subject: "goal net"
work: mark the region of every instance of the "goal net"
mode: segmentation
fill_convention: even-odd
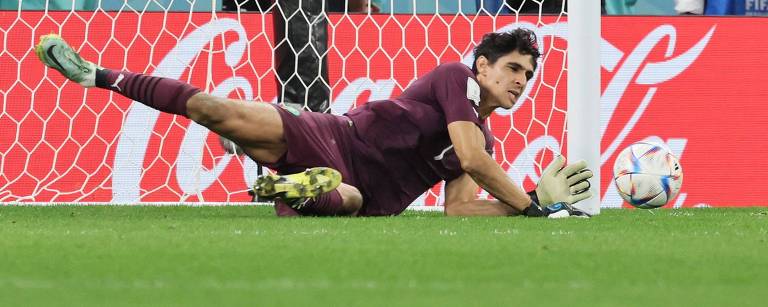
[[[106,67],[180,79],[219,96],[275,103],[288,80],[277,78],[275,49],[286,45],[292,53],[313,52],[327,61],[327,75],[298,83],[305,87],[320,86],[328,88],[331,103],[328,111],[339,115],[370,100],[396,98],[410,83],[439,64],[456,60],[471,66],[473,49],[485,33],[523,27],[537,32],[542,53],[538,69],[515,108],[495,112],[487,122],[496,140],[494,157],[515,181],[527,190],[534,188],[543,167],[551,160],[553,152],[566,153],[567,77],[567,14],[562,6],[550,14],[537,0],[522,1],[543,8],[530,15],[511,2],[488,8],[490,1],[462,1],[374,1],[381,12],[350,11],[351,5],[338,12],[327,11],[314,18],[300,11],[284,19],[300,18],[311,24],[321,19],[327,23],[327,49],[317,48],[311,43],[302,46],[275,33],[275,11],[285,12],[280,2],[260,1],[257,10],[222,11],[220,1],[196,0],[180,9],[163,1],[97,1],[90,7],[68,0],[47,2],[61,5],[56,10],[44,5],[36,9],[26,1],[11,1],[0,10],[0,83],[0,203],[180,203],[231,204],[251,201],[248,191],[260,170],[253,160],[224,152],[217,136],[186,118],[164,114],[106,90],[81,88],[38,62],[32,48],[41,34],[60,33],[84,57]],[[444,186],[439,183],[411,205],[416,208],[441,208]],[[478,191],[480,197],[489,197],[486,192]]]

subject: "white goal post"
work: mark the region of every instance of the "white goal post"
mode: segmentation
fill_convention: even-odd
[[[601,12],[600,1],[568,1],[568,112],[567,116],[568,142],[568,161],[574,161],[584,159],[595,176],[590,180],[593,197],[575,205],[590,214],[599,214],[600,210],[601,183],[600,170],[601,166],[600,155],[601,134],[600,129],[600,85],[601,69],[600,65],[601,21]]]

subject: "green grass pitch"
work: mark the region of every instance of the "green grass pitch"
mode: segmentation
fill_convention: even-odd
[[[768,209],[605,210],[598,218],[559,220],[515,218],[446,218],[435,212],[407,212],[403,216],[380,218],[315,218],[277,219],[269,206],[206,207],[82,206],[31,207],[0,207],[0,306],[9,306],[319,306],[763,306],[768,285]]]

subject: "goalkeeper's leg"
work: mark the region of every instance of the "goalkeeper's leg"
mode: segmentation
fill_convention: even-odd
[[[58,71],[67,78],[86,87],[97,87],[111,90],[136,101],[163,112],[185,116],[240,145],[249,156],[257,162],[272,163],[278,160],[286,151],[281,118],[276,109],[265,103],[255,103],[217,97],[206,94],[196,87],[174,79],[151,76],[123,71],[104,69],[80,57],[58,34],[43,35],[35,49],[36,54],[45,65]]]
[[[214,132],[238,144],[251,159],[261,163],[275,164],[287,151],[283,121],[276,108],[266,103],[248,102],[217,97],[206,94],[196,87],[174,79],[150,76],[124,71],[116,71],[98,67],[93,63],[83,59],[57,34],[44,35],[34,50],[45,65],[58,71],[67,78],[86,87],[97,87],[111,90],[136,101],[163,112],[185,116]],[[359,191],[351,185],[340,184],[341,177],[327,172],[320,172],[305,178],[298,176],[290,177],[291,180],[298,181],[300,185],[273,185],[272,196],[280,196],[306,215],[354,215],[363,203]],[[306,184],[310,187],[301,192],[297,188]],[[329,175],[323,178],[320,173]],[[319,179],[321,188],[317,189]],[[278,180],[286,176],[278,176]]]

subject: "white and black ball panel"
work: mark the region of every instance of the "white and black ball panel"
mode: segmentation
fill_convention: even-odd
[[[615,178],[614,177],[614,182],[620,195],[626,200],[625,194],[626,195],[631,195],[632,191],[631,174],[627,174],[625,175],[621,175]]]
[[[636,207],[644,209],[651,209],[661,207],[665,205],[668,201],[670,199],[667,194],[662,192],[663,193],[660,193],[655,197],[642,204],[636,206]]]
[[[658,145],[654,145],[649,143],[637,143],[628,147],[620,153],[614,163],[614,174],[619,175],[629,173],[645,173],[663,175],[670,175],[670,169],[666,155],[666,149]]]
[[[665,157],[669,160],[670,174],[666,179],[669,186],[669,191],[668,196],[670,200],[674,198],[679,194],[683,181],[683,175],[682,168],[679,162],[678,158],[671,153],[670,153]]]
[[[636,207],[645,204],[654,199],[656,199],[659,194],[664,194],[666,200],[666,191],[664,186],[662,183],[662,176],[651,174],[627,174],[617,177],[615,180],[619,193],[625,201]]]
[[[669,152],[666,156],[670,170],[670,176],[675,177],[680,177],[680,179],[682,179],[683,171],[678,159],[674,154],[670,153]]]

